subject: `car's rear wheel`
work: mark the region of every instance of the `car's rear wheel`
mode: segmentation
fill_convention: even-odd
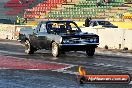
[[[30,54],[34,54],[34,50],[35,51],[33,47],[30,43],[29,40],[26,40],[25,43],[25,53]]]
[[[52,45],[52,54],[54,57],[58,57],[60,54],[60,50],[58,44],[55,42],[53,42]]]
[[[89,56],[93,56],[95,52],[95,48],[91,48],[87,50],[86,49],[86,54]]]

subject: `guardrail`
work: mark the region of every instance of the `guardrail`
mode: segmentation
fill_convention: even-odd
[[[98,34],[100,38],[100,42],[99,47],[103,48],[107,46],[110,49],[128,49],[132,50],[132,30],[123,29],[115,28],[93,28],[83,27],[81,28],[83,32],[88,32]],[[31,25],[11,25],[3,24],[1,25],[0,26],[0,38],[3,39],[17,40],[19,33],[20,29],[24,27],[31,27]]]
[[[84,27],[86,28],[81,28],[83,32],[88,32],[98,34],[100,38],[100,42],[99,47],[104,48],[104,47],[108,47],[110,49],[128,49],[132,50],[132,30],[125,29],[113,28],[92,28]]]

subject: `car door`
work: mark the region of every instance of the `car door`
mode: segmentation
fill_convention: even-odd
[[[46,46],[47,42],[47,37],[46,37],[48,34],[46,28],[46,24],[41,24],[40,29],[39,27],[38,34],[36,35],[38,42],[40,50],[41,49],[46,49],[47,47],[46,48],[47,44]]]

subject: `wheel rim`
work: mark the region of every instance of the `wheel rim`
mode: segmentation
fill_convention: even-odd
[[[52,53],[55,57],[58,53],[58,46],[55,44],[53,44],[52,49]]]
[[[25,51],[28,51],[30,47],[30,45],[28,41],[26,41],[25,44]]]

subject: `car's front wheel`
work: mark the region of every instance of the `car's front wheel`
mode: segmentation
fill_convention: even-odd
[[[87,50],[86,49],[86,54],[89,56],[93,56],[95,52],[95,48],[91,48]]]
[[[26,40],[25,43],[25,53],[30,54],[34,54],[34,50],[35,51],[31,44],[30,44],[29,40]]]
[[[60,50],[58,44],[55,42],[53,42],[52,45],[52,54],[54,57],[58,57],[60,54]]]

